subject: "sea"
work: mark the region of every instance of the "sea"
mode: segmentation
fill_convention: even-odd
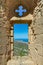
[[[29,39],[14,39],[14,41],[26,42],[27,44],[28,40]]]

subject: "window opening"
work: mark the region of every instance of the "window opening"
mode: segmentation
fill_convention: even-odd
[[[19,56],[27,56],[28,54],[28,41],[29,43],[28,34],[28,29],[29,25],[27,24],[14,24],[13,27],[13,37],[14,35],[13,39],[14,43],[14,48],[13,46],[14,50],[14,55]]]

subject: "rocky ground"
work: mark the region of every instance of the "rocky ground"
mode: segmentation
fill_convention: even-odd
[[[13,59],[9,60],[7,64],[8,65],[35,65],[33,61],[32,62],[31,58],[25,57],[17,57],[19,58],[15,57],[15,59],[13,56]]]

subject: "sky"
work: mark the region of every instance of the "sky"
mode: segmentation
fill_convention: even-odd
[[[28,24],[14,24],[14,39],[28,39]]]

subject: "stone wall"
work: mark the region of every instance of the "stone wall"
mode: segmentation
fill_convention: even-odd
[[[6,15],[5,17],[5,13],[1,5],[0,10],[0,65],[6,65],[9,55],[8,54],[10,50],[10,39],[8,33],[9,35],[9,24],[8,26],[9,22],[9,20],[8,22]]]
[[[37,4],[37,6],[34,11],[33,15],[34,19],[31,25],[31,29],[33,32],[33,41],[32,39],[33,43],[29,45],[30,49],[30,53],[32,58],[36,65],[43,65],[43,0],[40,0]]]
[[[16,65],[19,64],[17,65],[21,64],[22,63],[22,65],[43,65],[43,0],[40,0],[37,4],[37,6],[34,11],[33,13],[34,21],[33,19],[32,23],[29,28],[29,38],[30,42],[29,47],[29,55],[25,57],[20,58],[20,56],[17,60],[17,57],[13,57],[8,63],[7,65],[9,65],[13,64],[12,63]],[[10,36],[9,38],[10,31],[9,33],[10,28],[9,30],[10,24],[8,20],[7,20],[6,16],[0,15],[0,65],[6,65],[7,62],[7,58],[8,58],[10,54],[9,55],[10,47],[10,43],[9,45],[10,41]],[[2,11],[2,13],[3,13],[3,12]],[[10,64],[9,63],[10,61]],[[21,63],[20,63],[20,62],[21,62]]]
[[[24,10],[26,7],[27,12],[24,13],[23,16],[24,17],[29,14],[33,14],[33,11],[36,6],[37,6],[37,1],[39,0],[24,0],[26,1],[22,0],[21,1],[21,2],[20,4],[20,0],[16,1],[18,0],[12,0],[14,1],[10,0],[6,0],[6,14],[8,17],[8,19],[12,18],[13,16],[20,17],[17,15],[19,14],[14,11],[19,8],[17,7],[20,5],[24,6],[23,7]]]

